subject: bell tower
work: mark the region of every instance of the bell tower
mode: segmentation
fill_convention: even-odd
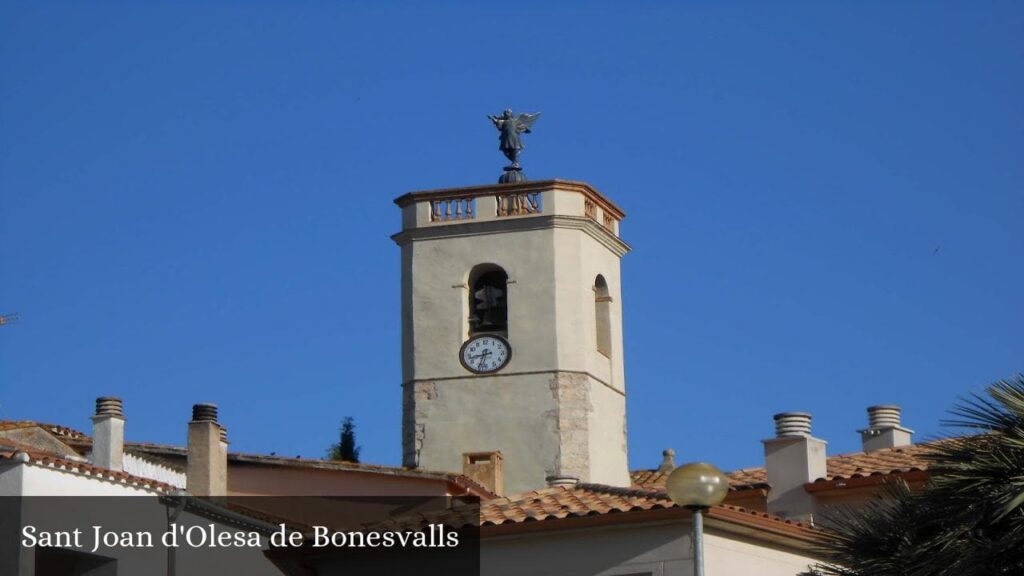
[[[403,464],[434,470],[461,472],[464,453],[502,452],[507,492],[517,492],[543,487],[547,476],[571,475],[585,482],[624,486],[629,484],[626,439],[620,260],[630,248],[618,237],[623,211],[585,182],[547,180],[408,193],[395,200],[402,211],[402,231],[392,237],[401,248],[402,286]]]

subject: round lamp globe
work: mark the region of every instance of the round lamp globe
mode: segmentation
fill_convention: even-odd
[[[674,469],[667,480],[666,491],[671,499],[678,505],[689,508],[709,508],[722,502],[727,495],[729,486],[727,477],[714,465],[707,463],[689,463]]]

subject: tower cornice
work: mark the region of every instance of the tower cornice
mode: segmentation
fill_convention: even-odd
[[[579,230],[589,235],[621,258],[631,250],[630,246],[605,228],[589,218],[557,215],[475,222],[464,222],[457,226],[437,226],[404,230],[391,236],[392,240],[401,246],[416,241],[507,233],[519,231],[561,228]]]
[[[461,228],[481,229],[478,224],[525,220],[549,219],[545,226],[551,226],[550,216],[586,219],[605,229],[612,236],[618,239],[620,222],[625,216],[624,211],[587,183],[564,180],[546,180],[509,184],[501,184],[411,192],[401,196],[393,201],[402,209],[402,233],[396,236],[396,241],[407,232],[433,228],[449,229],[453,235],[462,234]],[[622,244],[616,251],[629,248]],[[503,226],[496,230],[507,230]]]

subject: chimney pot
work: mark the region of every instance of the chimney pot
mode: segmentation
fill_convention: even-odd
[[[579,479],[577,477],[566,475],[553,475],[546,477],[546,481],[549,487],[556,487],[560,486],[571,487],[575,486],[579,483]]]
[[[219,426],[220,430],[219,437],[221,442],[228,445],[228,439],[227,430],[226,426]]]
[[[874,429],[889,428],[900,426],[900,418],[901,410],[899,406],[895,405],[877,405],[868,408],[869,422],[869,427]]]
[[[192,412],[192,421],[197,422],[203,421],[218,422],[218,409],[215,404],[203,403],[193,405]]]
[[[812,417],[810,413],[802,412],[785,412],[774,415],[776,435],[777,438],[796,437],[811,437],[811,421]]]
[[[123,402],[121,398],[110,396],[96,398],[96,416],[110,416],[123,417]]]

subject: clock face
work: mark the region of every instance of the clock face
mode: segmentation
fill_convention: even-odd
[[[493,335],[479,335],[471,338],[463,344],[460,353],[460,361],[467,370],[478,374],[495,372],[505,367],[511,358],[511,347],[507,340],[499,336]]]

